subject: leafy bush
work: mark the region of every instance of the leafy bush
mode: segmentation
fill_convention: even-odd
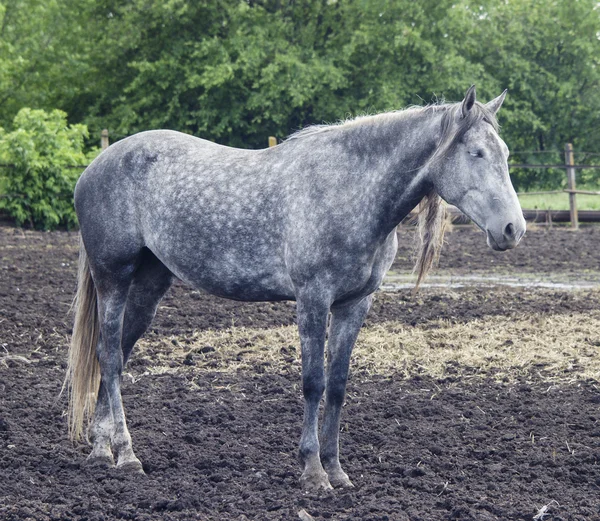
[[[0,172],[0,186],[3,192],[0,196],[0,209],[13,218],[19,226],[27,223],[32,227],[44,229],[53,229],[59,226],[74,227],[77,223],[73,202],[73,189],[82,169],[73,167],[89,164],[90,159],[84,152],[84,140],[88,135],[87,127],[83,125],[68,125],[65,113],[57,109],[49,113],[42,110],[22,108],[14,118],[14,131],[8,132],[0,127],[0,163],[6,165]]]

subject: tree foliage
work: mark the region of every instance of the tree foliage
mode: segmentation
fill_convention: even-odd
[[[600,11],[595,0],[477,0],[419,0],[248,0],[192,2],[185,0],[0,0],[0,124],[7,126],[21,106],[66,110],[72,123],[86,123],[94,136],[107,126],[114,140],[149,128],[172,128],[238,147],[263,147],[269,134],[282,137],[308,124],[333,121],[355,114],[394,109],[439,99],[460,100],[467,87],[475,82],[481,99],[491,99],[508,87],[509,95],[500,115],[504,137],[511,149],[518,151],[544,152],[549,162],[561,161],[564,142],[572,142],[577,150],[600,151],[600,134],[597,130],[600,113]],[[514,178],[520,187],[558,185],[561,179],[542,170],[517,172]],[[518,162],[540,162],[540,156],[518,154]]]
[[[73,167],[87,164],[91,157],[84,153],[84,141],[88,134],[85,125],[67,125],[65,113],[58,110],[47,113],[42,110],[33,110],[25,108],[18,112],[13,123],[16,130],[8,133],[0,127],[0,161],[4,166],[1,181],[5,192],[0,199],[0,209],[15,219],[18,226],[27,223],[33,227],[44,229],[53,229],[60,225],[73,228],[77,222],[72,200],[74,187],[82,169]]]

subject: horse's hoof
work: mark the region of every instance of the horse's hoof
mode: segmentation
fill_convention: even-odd
[[[86,460],[86,465],[91,467],[112,468],[115,466],[114,460],[112,456],[107,454],[100,455],[96,455],[90,454]]]
[[[137,474],[145,474],[141,462],[138,460],[128,460],[117,465],[117,468],[121,471],[128,473]]]
[[[302,487],[305,491],[325,490],[329,490],[333,489],[333,488],[325,471],[320,473],[310,473],[312,474],[303,473],[300,479],[300,483]]]
[[[354,488],[353,484],[346,473],[342,471],[332,473],[328,473],[329,480],[331,484],[335,488]]]

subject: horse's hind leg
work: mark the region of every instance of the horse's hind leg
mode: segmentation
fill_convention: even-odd
[[[357,303],[338,308],[333,308],[328,343],[328,359],[326,395],[323,422],[321,433],[321,460],[331,483],[334,487],[349,487],[353,486],[346,473],[342,470],[339,459],[339,432],[341,409],[344,403],[351,353],[361,327],[372,302],[372,297],[368,296]]]
[[[150,324],[155,314],[158,304],[171,284],[172,274],[150,251],[145,250],[142,255],[128,291],[124,314],[121,338],[121,350],[122,354],[121,371],[127,361],[135,343],[143,334]],[[117,453],[119,467],[130,467],[134,470],[141,470],[141,464],[134,454],[131,446],[130,437],[128,442],[128,433],[119,437],[113,419],[104,371],[91,428],[91,432],[93,443],[93,450],[89,458],[94,463],[106,464],[110,466],[114,464],[110,448],[111,440]]]
[[[101,380],[93,418],[90,428],[90,437],[94,448],[88,457],[88,462],[93,465],[98,465],[112,467],[114,463],[110,442],[113,429],[113,421],[106,386],[102,380]]]
[[[173,276],[169,270],[150,252],[146,251],[136,273],[128,295],[123,324],[122,342],[123,366],[127,361],[135,344],[148,328],[155,315],[159,303],[171,284]],[[127,444],[119,444],[119,439],[115,438],[112,443],[118,455],[117,467],[130,467],[135,470],[137,465],[141,465],[139,461],[135,456],[131,447],[131,441]]]
[[[127,429],[120,389],[120,380],[123,368],[122,338],[125,309],[129,292],[140,257],[140,251],[135,251],[131,247],[118,258],[108,258],[104,255],[89,255],[90,263],[97,294],[99,328],[100,334],[96,352],[100,368],[101,380],[95,413],[91,428],[91,432],[94,448],[90,456],[92,461],[104,461],[110,463],[111,454],[108,445],[108,439],[110,434],[110,443],[119,456],[118,466],[126,466],[138,471],[142,470],[141,464],[134,454],[131,445],[131,437]],[[106,250],[100,253],[115,252],[115,248]]]
[[[169,269],[149,250],[144,250],[141,262],[136,272],[128,295],[123,324],[122,345],[124,364],[126,363],[136,342],[145,332],[150,325],[155,315],[159,303],[164,295],[171,285],[173,276]]]

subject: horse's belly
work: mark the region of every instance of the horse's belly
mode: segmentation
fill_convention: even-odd
[[[294,292],[290,286],[286,284],[284,278],[274,274],[255,275],[251,277],[247,276],[227,276],[227,274],[220,273],[213,276],[201,276],[185,282],[202,289],[214,295],[235,300],[252,302],[265,301],[295,300]]]
[[[175,216],[159,213],[149,214],[143,221],[143,235],[146,246],[180,279],[188,284],[218,296],[245,301],[293,300],[294,294],[283,256],[283,241],[275,222],[260,223],[250,218],[241,219],[238,215],[207,214],[205,209],[200,212],[197,208],[184,215],[179,208]]]
[[[206,258],[189,259],[184,257],[170,261],[166,259],[162,260],[176,276],[189,285],[206,291],[217,296],[244,301],[261,301],[294,300],[293,286],[284,266],[275,259],[263,259],[260,263],[258,259]]]

